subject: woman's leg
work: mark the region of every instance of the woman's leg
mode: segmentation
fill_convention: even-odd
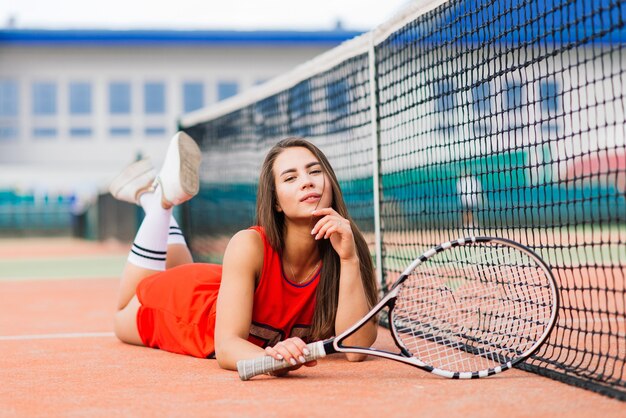
[[[140,304],[136,295],[136,288],[143,279],[154,274],[176,266],[193,262],[191,255],[181,231],[171,213],[171,209],[163,209],[160,204],[161,200],[160,186],[152,193],[143,193],[140,198],[140,204],[147,213],[140,227],[134,242],[122,275],[118,300],[118,310],[115,316],[115,334],[122,341],[130,344],[143,345],[137,326],[137,314]]]
[[[115,334],[123,342],[136,345],[144,345],[139,334],[136,321],[138,309],[141,306],[135,293],[129,301],[123,308],[118,307],[118,311],[115,316]],[[181,265],[193,263],[193,260],[183,235],[175,220],[172,215],[170,219],[169,235],[167,239],[166,270]],[[156,273],[156,271],[139,267],[127,261],[123,275],[123,280],[126,280],[125,284],[135,292],[138,284],[142,279]]]
[[[186,244],[171,244],[167,246],[166,269],[169,269],[181,265],[193,263],[193,259],[189,250]]]
[[[170,221],[167,245],[166,269],[186,264],[193,263],[193,259],[190,252],[183,234],[172,214]]]
[[[116,179],[112,192],[115,197],[131,202],[139,203],[145,211],[145,216],[135,238],[122,275],[118,297],[117,313],[115,317],[115,332],[120,340],[134,344],[142,344],[137,327],[136,317],[140,304],[136,295],[137,286],[144,278],[165,270],[168,258],[171,266],[192,262],[191,256],[181,231],[172,215],[173,205],[182,203],[195,195],[199,187],[198,173],[201,156],[200,150],[192,139],[183,133],[177,133],[170,143],[160,175],[152,188],[145,191],[145,180],[153,175],[153,170],[148,162],[139,162],[130,167]]]
[[[140,203],[146,214],[133,243],[122,275],[118,297],[118,310],[123,309],[136,294],[136,288],[141,280],[156,273],[166,269],[167,244],[171,214],[172,210],[163,208],[161,204],[161,187],[157,185],[154,191],[141,194]]]

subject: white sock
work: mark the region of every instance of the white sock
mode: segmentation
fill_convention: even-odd
[[[166,263],[167,245],[170,221],[172,209],[163,209],[161,205],[161,189],[158,185],[154,192],[144,193],[139,197],[140,204],[145,211],[146,215],[138,231],[130,252],[128,258],[129,262],[139,267],[157,271],[164,271],[166,267]]]
[[[179,226],[173,215],[170,218],[169,228],[169,232],[167,240],[167,245],[174,244],[181,244],[185,245],[187,244],[182,231]]]

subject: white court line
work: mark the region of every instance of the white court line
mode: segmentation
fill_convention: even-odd
[[[116,335],[112,332],[89,332],[85,333],[67,333],[45,334],[24,335],[4,336],[0,336],[0,341],[25,340],[33,340],[56,339],[79,338],[94,338],[109,337],[113,337]]]

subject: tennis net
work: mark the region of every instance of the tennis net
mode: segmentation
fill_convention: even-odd
[[[308,137],[326,153],[336,171],[352,216],[368,238],[384,291],[412,259],[432,245],[466,235],[493,235],[516,240],[536,250],[550,265],[558,281],[562,303],[557,325],[546,344],[521,368],[626,401],[626,98],[626,2],[622,0],[509,0],[445,1],[418,1],[391,21],[243,95],[181,118],[181,127],[200,142],[204,155],[201,194],[187,205],[187,229],[195,253],[210,261],[218,261],[231,234],[254,223],[256,183],[264,153],[280,138],[295,135]]]

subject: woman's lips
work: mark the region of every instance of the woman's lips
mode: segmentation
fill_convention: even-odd
[[[306,194],[300,201],[302,202],[309,203],[314,203],[318,201],[321,197],[321,195],[316,193]]]

